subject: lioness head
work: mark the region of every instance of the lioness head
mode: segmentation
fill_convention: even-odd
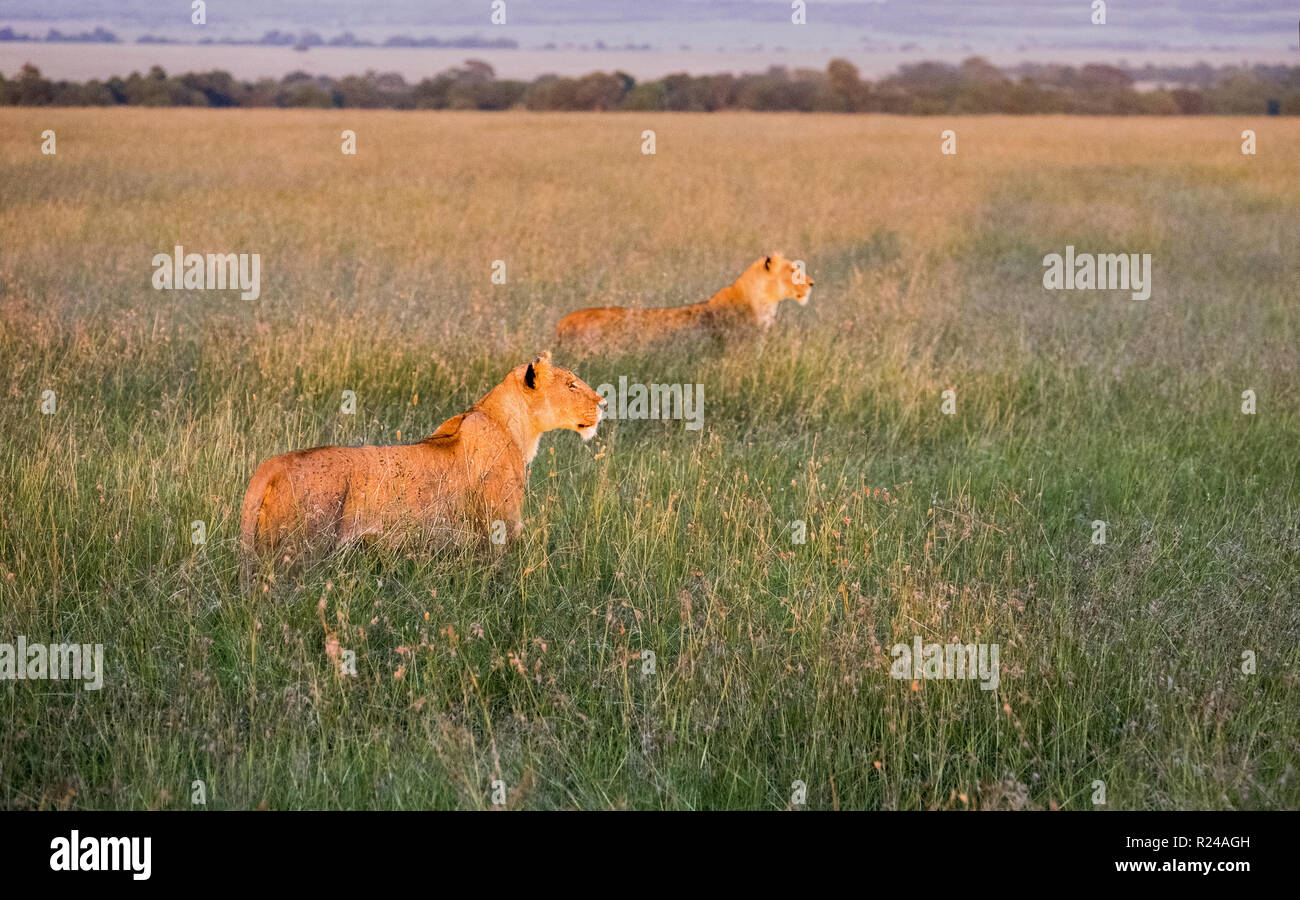
[[[806,305],[809,299],[813,280],[805,271],[779,253],[774,253],[758,261],[750,268],[766,289],[770,300],[777,302],[787,299],[793,299],[801,306]]]
[[[532,416],[534,426],[540,431],[567,429],[578,432],[584,440],[589,440],[594,436],[607,404],[601,396],[570,370],[552,365],[550,351],[545,351],[532,362],[516,368],[520,388]]]

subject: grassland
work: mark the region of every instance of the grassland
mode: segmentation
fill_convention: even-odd
[[[1275,120],[494,114],[0,110],[0,640],[104,643],[106,684],[98,693],[60,682],[0,682],[0,808],[191,807],[191,782],[205,780],[209,808],[488,807],[498,778],[512,808],[785,808],[799,779],[811,808],[1094,808],[1094,780],[1106,782],[1106,808],[1298,808],[1300,793],[1297,273],[1300,245],[1300,122]],[[566,432],[547,436],[532,469],[525,536],[503,556],[350,553],[241,596],[235,546],[241,492],[257,460],[293,447],[418,440],[544,346],[563,311],[602,303],[666,305],[703,299],[771,248],[805,260],[818,285],[807,308],[786,305],[768,339],[711,356],[647,352],[574,364],[585,380],[703,383],[704,429],[653,421],[608,422],[591,445]],[[260,252],[263,297],[152,291],[150,257],[178,243],[198,252]],[[1069,244],[1088,251],[1153,253],[1154,294],[1044,291],[1041,258]],[[1001,685],[889,678],[890,646],[916,637],[1000,644]],[[357,676],[344,676],[325,650],[332,640],[357,654]],[[940,129],[957,130],[958,155],[940,155]],[[358,132],[358,156],[339,153],[342,129]],[[1242,156],[1239,134],[1258,131],[1259,155]],[[657,131],[658,155],[640,154],[643,129]],[[57,131],[57,156],[39,153],[45,128]],[[357,415],[339,413],[341,391],[357,392]],[[490,282],[493,259],[507,261],[508,284]],[[945,389],[956,391],[957,415],[940,414]],[[206,523],[207,544],[190,543],[192,521]],[[1094,519],[1107,522],[1107,544],[1092,544]],[[54,416],[39,412],[44,390],[59,398]],[[1256,415],[1240,412],[1245,389],[1258,395]],[[807,522],[807,543],[791,542],[792,521]]]

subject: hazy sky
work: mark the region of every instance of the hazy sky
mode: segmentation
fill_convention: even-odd
[[[450,37],[477,32],[484,36],[508,35],[522,41],[649,43],[665,50],[703,41],[746,47],[777,41],[792,50],[863,41],[893,47],[909,43],[968,45],[975,49],[1029,45],[1041,47],[1100,47],[1231,48],[1289,47],[1296,45],[1298,5],[1294,0],[1113,0],[1107,4],[1107,26],[1092,26],[1089,0],[807,0],[807,26],[791,27],[788,0],[506,0],[507,26],[489,25],[491,0],[207,0],[207,36],[258,36],[268,28],[317,30],[328,37],[347,28],[362,36],[408,32]],[[0,6],[0,23],[101,24],[131,37],[147,32],[183,36],[195,33],[189,22],[189,0],[5,0]]]

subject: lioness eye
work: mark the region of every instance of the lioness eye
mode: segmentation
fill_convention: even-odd
[[[576,382],[571,382],[570,381],[569,386],[570,391],[575,391],[576,389]]]

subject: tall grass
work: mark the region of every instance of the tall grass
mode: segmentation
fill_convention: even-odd
[[[96,693],[67,682],[0,681],[0,806],[190,808],[192,781],[205,781],[209,807],[488,807],[498,778],[512,807],[785,808],[798,779],[812,808],[1090,807],[1102,779],[1108,808],[1295,808],[1299,803],[1297,395],[1300,124],[1275,120],[608,115],[133,110],[0,110],[0,640],[103,642],[107,683]],[[590,445],[565,432],[547,436],[532,468],[523,539],[503,555],[350,552],[242,597],[237,580],[237,505],[256,461],[294,447],[416,440],[479,397],[512,366],[546,347],[560,314],[590,304],[670,305],[706,298],[769,249],[805,260],[817,284],[809,306],[783,308],[768,339],[708,355],[667,352],[568,360],[591,385],[629,380],[704,384],[704,430],[659,421],[609,421]],[[1040,260],[1069,244],[1091,252],[1152,252],[1156,290],[1145,303],[1118,292],[1046,293]],[[152,291],[150,258],[178,243],[195,252],[260,252],[263,297]],[[914,638],[1000,644],[1001,684],[891,679],[890,647]],[[958,156],[939,155],[941,128],[958,130]],[[1260,132],[1258,157],[1238,152],[1244,127]],[[358,156],[338,152],[342,129],[358,132]],[[39,154],[43,129],[57,131],[58,155]],[[640,154],[643,129],[657,131],[658,155]],[[357,415],[339,414],[341,391],[357,392]],[[340,675],[340,651],[356,653],[357,676]],[[506,260],[508,284],[490,282],[492,260]],[[1243,390],[1257,392],[1258,414],[1240,413]],[[957,415],[940,414],[943,390],[956,391]],[[58,413],[40,414],[42,391],[56,391]],[[190,544],[192,521],[206,523],[207,544]],[[1092,544],[1093,520],[1107,522],[1107,544]],[[791,541],[793,521],[807,522],[807,543]]]

